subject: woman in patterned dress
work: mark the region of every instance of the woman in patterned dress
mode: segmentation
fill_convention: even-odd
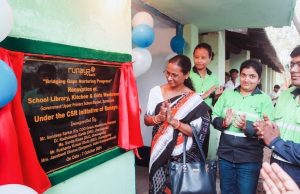
[[[193,91],[193,87],[189,75],[191,64],[189,58],[183,55],[177,55],[168,61],[164,74],[167,80],[167,83],[163,85],[153,87],[150,92],[147,109],[144,120],[145,124],[149,126],[153,126],[153,136],[151,144],[151,152],[149,168],[149,175],[150,182],[149,193],[171,193],[170,188],[170,179],[168,169],[168,163],[171,161],[182,161],[183,143],[184,135],[188,136],[186,148],[187,150],[187,162],[196,161],[200,161],[200,154],[193,136],[192,135],[192,130],[195,130],[201,144],[209,130],[210,118],[210,109],[198,94]]]

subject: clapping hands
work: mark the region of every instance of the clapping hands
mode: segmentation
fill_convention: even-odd
[[[246,130],[246,115],[244,114],[240,114],[242,115],[236,115],[234,122],[234,126],[237,128],[244,130],[242,131]]]
[[[223,87],[222,86],[218,86],[220,87],[216,88],[215,93],[215,98],[218,98],[223,92]]]
[[[270,144],[276,137],[280,136],[280,132],[277,125],[273,122],[271,122],[269,118],[265,115],[263,116],[263,120],[259,120],[254,123],[254,126],[257,131],[256,135],[257,133],[258,138],[262,139],[266,145],[270,145]]]
[[[226,114],[223,121],[223,126],[226,128],[232,124],[235,112],[234,114],[234,112],[230,107],[228,110],[227,108]]]
[[[205,92],[203,93],[201,97],[204,99],[208,98],[214,91],[215,93],[215,98],[218,98],[223,92],[223,87],[221,86],[219,87],[213,86]]]
[[[233,124],[234,127],[244,130],[246,129],[246,115],[244,114],[237,114],[232,110],[234,109],[229,108],[228,110],[227,108],[226,114],[223,121],[223,127],[226,128]]]
[[[162,102],[162,104],[160,108],[159,114],[157,115],[159,118],[160,122],[164,122],[165,121],[167,117],[167,113],[169,108],[169,103],[167,101],[163,101],[165,102]]]

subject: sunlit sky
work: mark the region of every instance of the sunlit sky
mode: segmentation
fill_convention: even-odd
[[[266,31],[270,40],[272,43],[277,53],[277,55],[279,59],[284,66],[288,64],[290,62],[290,58],[289,55],[295,46],[300,45],[300,35],[297,31],[293,23],[293,21],[291,25],[292,26],[288,26],[280,28],[276,28],[270,27],[266,28]],[[295,13],[298,17],[300,20],[300,0],[297,0],[296,4]]]

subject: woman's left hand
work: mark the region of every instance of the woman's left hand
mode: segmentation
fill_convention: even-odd
[[[170,103],[166,101],[165,103],[166,109],[167,107],[166,112],[166,119],[169,124],[173,119],[172,113],[171,110]]]
[[[220,86],[215,90],[215,98],[218,98],[223,92],[223,88],[224,87]]]
[[[244,114],[240,115],[237,115],[234,122],[234,126],[243,130],[247,129],[246,128],[246,115]]]

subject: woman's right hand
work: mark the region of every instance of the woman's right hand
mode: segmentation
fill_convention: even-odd
[[[169,102],[164,101],[166,102],[163,102],[160,108],[159,114],[156,116],[159,118],[160,122],[164,122],[165,121],[167,117],[168,103]]]
[[[216,90],[216,86],[212,86],[211,88],[206,91],[201,95],[202,99],[206,99],[207,98]]]
[[[226,114],[223,121],[225,126],[226,126],[226,128],[232,124],[235,112],[234,114],[234,112],[230,107],[228,110],[227,108]]]

